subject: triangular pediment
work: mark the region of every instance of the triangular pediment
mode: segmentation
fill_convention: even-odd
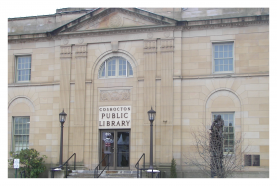
[[[175,23],[175,20],[169,18],[165,18],[159,15],[137,9],[109,8],[100,8],[81,17],[63,26],[58,32],[76,32],[89,31],[106,29],[125,28],[148,26],[170,25]]]

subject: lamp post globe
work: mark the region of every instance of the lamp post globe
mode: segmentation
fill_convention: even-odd
[[[151,110],[148,111],[148,116],[150,123],[150,165],[149,169],[152,169],[153,171],[153,122],[155,119],[156,111],[153,110],[151,106]],[[152,176],[153,178],[153,173]]]
[[[151,106],[151,110],[148,111],[148,117],[150,122],[153,122],[155,119],[156,111],[153,110]]]
[[[68,115],[64,112],[64,108],[63,110],[59,115],[59,120],[61,124],[61,129],[60,144],[60,154],[59,165],[62,166],[63,162],[62,164],[63,160],[63,125],[66,120],[66,116]]]
[[[59,115],[59,121],[62,123],[64,123],[66,119],[67,114],[64,112],[64,108],[63,110]]]

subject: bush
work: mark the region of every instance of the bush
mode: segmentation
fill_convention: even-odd
[[[19,152],[19,154],[12,152],[11,151],[12,159],[9,160],[9,164],[13,167],[14,159],[20,159],[20,166],[19,171],[25,171],[25,176],[28,178],[36,178],[38,177],[40,173],[44,172],[46,170],[46,166],[43,164],[45,163],[44,159],[47,158],[44,154],[42,157],[38,157],[40,153],[34,149],[24,149]]]
[[[170,174],[170,178],[177,178],[176,165],[176,160],[173,158],[171,162]]]

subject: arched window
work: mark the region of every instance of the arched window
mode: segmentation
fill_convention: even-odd
[[[121,57],[114,57],[107,60],[101,65],[99,73],[99,78],[107,78],[126,77],[132,77],[133,75],[133,71],[131,66],[129,62],[125,59]]]

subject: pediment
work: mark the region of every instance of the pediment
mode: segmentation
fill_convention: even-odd
[[[131,15],[127,15],[123,13],[119,12],[114,12],[102,18],[100,18],[97,20],[87,24],[80,28],[75,31],[79,31],[89,30],[100,29],[104,29],[115,28],[126,27],[143,26],[152,25],[156,25],[155,23],[145,20],[141,19]]]
[[[101,9],[98,9],[94,12],[86,14],[78,19],[71,22],[64,26],[65,27],[59,31],[62,32],[76,32],[89,31],[107,29],[124,28],[128,28],[142,26],[148,26],[169,25],[175,22],[173,21],[175,20],[165,19],[161,16],[158,16],[148,12],[147,13],[138,11],[134,11],[129,9],[117,8],[105,8]]]

